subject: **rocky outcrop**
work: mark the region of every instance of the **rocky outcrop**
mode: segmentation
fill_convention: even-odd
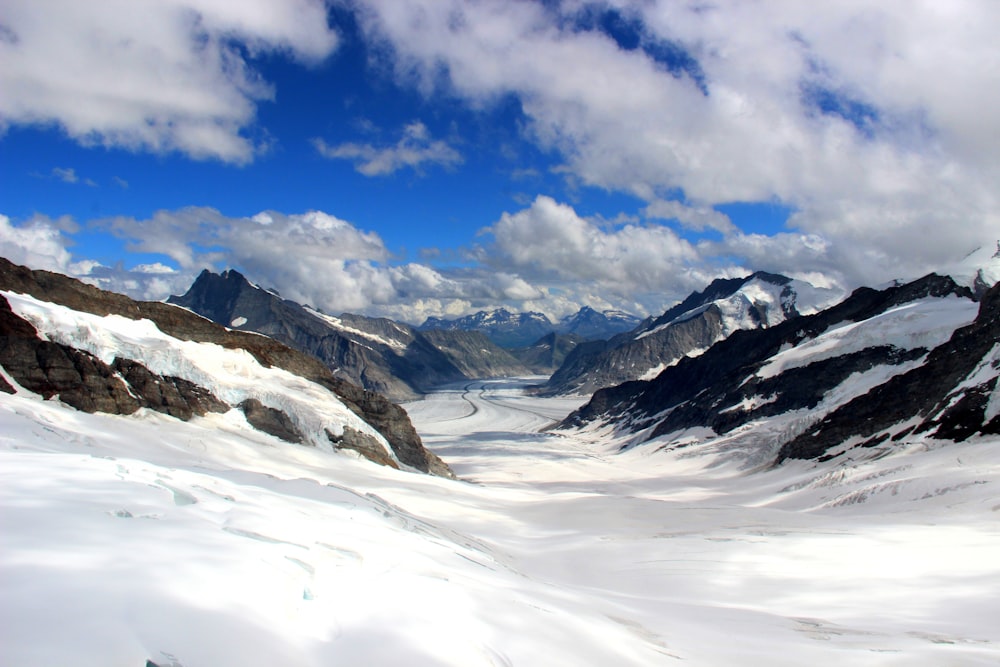
[[[289,416],[283,411],[265,405],[256,399],[250,398],[241,402],[238,407],[242,410],[248,423],[255,428],[287,442],[300,445],[303,441],[303,436]]]
[[[277,367],[316,383],[334,393],[347,407],[377,430],[387,441],[400,461],[420,471],[449,476],[452,472],[437,456],[426,450],[404,410],[383,397],[338,378],[320,361],[266,336],[228,329],[183,308],[164,303],[135,301],[123,295],[107,292],[59,274],[28,269],[0,257],[0,289],[25,294],[79,311],[101,316],[117,315],[131,319],[149,319],[167,335],[183,340],[217,344],[225,348],[246,350],[264,367]],[[0,312],[3,364],[11,378],[26,389],[48,396],[58,395],[65,402],[76,401],[82,410],[90,405],[107,407],[110,412],[129,410],[130,399],[135,402],[132,411],[143,405],[137,396],[145,396],[149,407],[163,411],[177,410],[170,385],[179,392],[187,389],[183,382],[161,377],[141,379],[132,392],[126,385],[121,373],[83,352],[67,349],[39,338],[31,325],[11,312],[5,300]],[[188,405],[193,414],[214,402],[194,389]],[[122,360],[123,368],[144,377],[144,373]],[[48,362],[38,362],[39,348]],[[50,385],[53,377],[59,380],[59,385]],[[159,382],[159,395],[152,389]]]
[[[226,411],[230,407],[205,390],[183,379],[154,374],[137,361],[117,359],[110,366],[87,352],[41,339],[32,325],[12,312],[6,299],[0,299],[0,363],[14,381],[24,388],[48,399],[54,397],[79,410],[91,413],[132,414],[140,408],[147,408],[186,420],[195,415]]]
[[[369,435],[347,426],[341,435],[336,436],[328,431],[327,436],[330,441],[337,449],[354,451],[368,459],[380,464],[399,469],[398,464],[388,456],[380,443]],[[434,472],[440,475],[440,470]]]
[[[195,416],[202,416],[210,412],[221,413],[229,410],[229,405],[215,397],[211,392],[185,379],[169,376],[164,376],[153,373],[143,365],[133,360],[115,359],[112,367],[129,387],[132,394],[139,398],[141,406],[159,411],[182,420],[188,420]]]

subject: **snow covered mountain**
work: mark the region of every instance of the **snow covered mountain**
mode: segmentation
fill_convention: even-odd
[[[497,344],[505,348],[526,348],[536,344],[541,338],[553,332],[580,337],[584,339],[605,339],[619,333],[633,329],[641,320],[635,316],[618,310],[597,311],[585,305],[580,311],[564,318],[555,325],[544,313],[532,312],[514,313],[502,308],[490,311],[480,311],[474,314],[451,320],[433,317],[427,319],[419,328],[423,330],[433,329],[452,330],[481,331]]]
[[[203,271],[185,295],[171,297],[168,302],[184,307],[227,327],[264,334],[321,360],[340,377],[397,401],[415,398],[434,386],[472,378],[516,375],[528,372],[518,361],[481,335],[473,339],[462,332],[447,332],[432,339],[407,325],[386,319],[344,314],[334,317],[290,301],[252,284],[237,271],[230,270],[220,274]]]
[[[136,302],[51,274],[0,264],[0,583],[0,664],[24,666],[271,667],[278,665],[410,665],[417,667],[732,665],[986,665],[1000,659],[1000,545],[996,519],[1000,469],[997,405],[999,287],[980,300],[943,278],[857,293],[837,308],[756,330],[738,331],[703,354],[667,369],[679,383],[660,386],[661,396],[701,382],[677,408],[639,415],[623,404],[608,422],[589,419],[555,433],[547,427],[579,405],[578,398],[526,396],[524,380],[466,381],[405,406],[424,439],[465,481],[375,465],[337,446],[385,456],[402,468],[415,452],[399,407],[337,379],[319,362],[261,335],[227,329],[172,305]],[[684,423],[750,418],[734,427],[724,422],[647,436],[674,413]]]
[[[610,338],[614,335],[630,331],[640,324],[641,319],[631,314],[618,310],[611,310],[597,311],[585,305],[581,310],[560,320],[558,328],[559,333],[576,335],[586,339],[594,340]]]
[[[857,448],[878,449],[925,438],[963,440],[975,434],[1000,434],[1000,285],[987,290],[978,304],[971,290],[948,278],[933,275],[880,291],[862,287],[840,304],[812,315],[785,320],[767,328],[735,332],[697,357],[687,357],[648,380],[630,382],[596,392],[590,401],[562,423],[572,429],[608,429],[632,434],[625,446],[653,443],[660,449],[709,450],[742,460],[746,466],[766,466],[791,458],[825,459],[854,454]]]
[[[590,394],[599,389],[631,380],[648,379],[685,357],[696,356],[736,331],[774,326],[790,317],[813,312],[834,302],[841,294],[837,290],[819,289],[804,282],[773,274],[758,272],[744,278],[714,280],[703,292],[696,292],[658,317],[648,319],[629,332],[610,339],[579,346],[553,375],[543,389],[545,394]]]
[[[491,340],[502,347],[508,348],[525,347],[554,330],[554,326],[546,315],[536,312],[513,313],[503,308],[491,311],[482,311],[459,318],[450,320],[434,317],[428,318],[418,329],[423,330],[435,329],[449,331],[457,330],[482,332]]]
[[[133,301],[125,296],[109,293],[57,274],[19,267],[0,257],[0,363],[3,367],[0,390],[9,394],[25,391],[53,398],[79,410],[131,416],[143,408],[185,420],[218,412],[234,424],[251,427],[284,441],[309,445],[330,451],[349,449],[379,463],[450,475],[449,467],[425,448],[404,411],[382,397],[338,379],[317,360],[260,335],[229,330],[181,308],[161,303]]]

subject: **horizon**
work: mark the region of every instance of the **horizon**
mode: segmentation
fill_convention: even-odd
[[[763,270],[842,290],[917,276],[957,262],[971,250],[996,243],[1000,221],[994,184],[1000,179],[1000,118],[984,112],[1000,100],[991,64],[999,60],[1000,7],[983,0],[946,8],[886,2],[862,10],[840,5],[804,9],[791,2],[752,7],[731,1],[700,9],[681,2],[345,2],[257,0],[228,8],[205,0],[169,0],[138,12],[133,4],[60,2],[44,11],[28,0],[10,0],[0,14],[0,182],[0,253],[19,264],[62,272],[137,298],[160,299],[186,291],[200,271],[233,269],[289,299],[331,312],[350,312],[420,323],[430,316],[452,319],[492,308],[545,313],[553,322],[586,306],[652,316],[717,278],[739,277]]]

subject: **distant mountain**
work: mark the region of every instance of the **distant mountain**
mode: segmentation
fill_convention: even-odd
[[[429,330],[418,333],[448,358],[468,379],[525,375],[530,371],[526,366],[508,351],[496,345],[483,332],[456,330],[449,331],[441,330]]]
[[[282,298],[273,292],[251,284],[241,273],[231,270],[219,274],[203,271],[185,295],[171,297],[167,302],[184,307],[227,327],[264,334],[319,359],[339,376],[397,401],[413,399],[435,386],[467,379],[524,373],[525,369],[514,361],[510,364],[498,363],[495,358],[509,359],[506,354],[485,338],[473,347],[464,347],[459,335],[450,332],[434,338],[436,342],[409,326],[386,319],[347,314],[331,316]]]
[[[641,319],[634,315],[618,310],[606,310],[600,312],[586,306],[575,314],[564,318],[559,322],[558,333],[571,334],[587,339],[606,339],[618,334],[630,331],[640,324]]]
[[[481,331],[497,344],[505,348],[523,348],[532,346],[537,341],[550,333],[571,334],[586,339],[603,339],[633,328],[640,322],[640,318],[622,311],[610,310],[599,312],[585,305],[581,310],[555,324],[544,314],[536,312],[513,313],[503,308],[490,311],[480,311],[471,315],[449,320],[435,317],[429,318],[418,328],[422,331],[431,329]]]
[[[0,392],[15,393],[25,391],[51,398],[79,411],[130,415],[143,408],[183,420],[212,413],[242,413],[243,426],[288,442],[332,450],[348,449],[381,464],[452,476],[449,467],[423,446],[405,411],[385,398],[335,377],[320,361],[265,336],[227,329],[181,308],[158,302],[138,302],[121,295],[103,291],[59,274],[31,270],[0,258],[0,364],[15,386],[0,374]],[[239,422],[231,421],[227,427],[239,428]]]
[[[584,338],[575,334],[565,334],[552,332],[535,341],[531,346],[508,350],[511,354],[527,367],[532,374],[543,375],[549,375],[559,367],[570,353],[579,345],[586,342]]]
[[[429,318],[418,328],[422,331],[434,329],[449,331],[480,331],[496,344],[505,348],[523,347],[554,330],[553,324],[544,314],[535,312],[515,313],[501,308],[490,311],[480,311],[474,314],[451,320],[433,317]]]
[[[839,292],[818,289],[806,283],[770,273],[758,272],[744,278],[714,280],[704,291],[694,293],[658,317],[648,319],[629,332],[615,336],[607,341],[600,341],[578,346],[545,385],[543,392],[549,394],[589,394],[599,389],[631,380],[650,379],[685,357],[696,356],[735,331],[769,327],[802,313],[814,312],[818,307],[834,302]]]
[[[767,328],[737,331],[697,357],[685,357],[652,379],[628,382],[596,392],[590,402],[566,419],[562,428],[614,428],[635,434],[630,447],[649,441],[659,448],[697,450],[701,442],[710,442],[713,453],[741,460],[747,466],[768,465],[791,458],[823,459],[849,455],[858,448],[902,447],[911,435],[959,441],[977,434],[1000,434],[1000,386],[1000,284],[989,288],[977,305],[973,291],[948,277],[932,276],[882,290],[858,289],[843,302],[814,314],[788,319]]]

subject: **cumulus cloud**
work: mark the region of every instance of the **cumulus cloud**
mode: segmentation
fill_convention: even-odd
[[[158,152],[178,151],[194,158],[243,163],[250,161],[258,147],[247,134],[254,120],[257,102],[273,97],[273,90],[247,62],[245,53],[283,52],[303,61],[319,61],[337,46],[337,36],[327,25],[325,3],[321,0],[247,0],[236,3],[213,0],[158,0],[154,2],[50,0],[40,15],[35,0],[7,0],[0,11],[0,90],[0,129],[7,125],[56,124],[79,143]]]
[[[0,214],[0,254],[12,262],[34,268],[67,273],[72,263],[72,258],[67,246],[69,241],[58,224],[46,217],[39,216],[21,225],[14,225],[7,216]]]
[[[761,3],[725,0],[708,4],[664,0],[550,3],[438,0],[386,3],[368,0],[360,20],[370,38],[384,43],[399,78],[431,95],[443,92],[477,106],[513,96],[521,102],[527,137],[562,156],[564,172],[585,184],[634,194],[649,202],[648,216],[673,218],[690,227],[737,233],[710,207],[727,202],[778,201],[796,211],[789,224],[805,236],[818,235],[837,246],[827,254],[853,256],[851,282],[871,281],[891,270],[927,266],[989,240],[1000,226],[996,183],[1000,177],[1000,116],[987,112],[1000,104],[994,64],[1000,60],[1000,5],[989,0],[966,0],[960,3],[803,3],[792,0]],[[613,12],[625,28],[607,31],[593,15]],[[555,255],[556,264],[579,250],[568,237],[569,245]],[[692,206],[669,202],[679,190]]]
[[[516,271],[529,280],[562,284],[578,282],[590,288],[600,285],[601,291],[622,297],[639,293],[674,292],[684,282],[683,275],[690,266],[701,262],[697,249],[667,226],[626,224],[608,229],[580,216],[572,207],[546,196],[538,196],[528,208],[512,213],[504,213],[497,223],[485,230],[494,239],[482,259],[488,264]]]
[[[401,169],[408,168],[419,170],[423,165],[455,166],[464,162],[461,154],[442,140],[433,140],[427,127],[421,121],[415,121],[405,126],[402,136],[394,146],[376,146],[372,144],[345,143],[334,146],[328,145],[322,138],[314,138],[313,144],[317,151],[324,157],[331,159],[342,159],[354,161],[356,171],[367,176],[379,176],[390,175]]]

